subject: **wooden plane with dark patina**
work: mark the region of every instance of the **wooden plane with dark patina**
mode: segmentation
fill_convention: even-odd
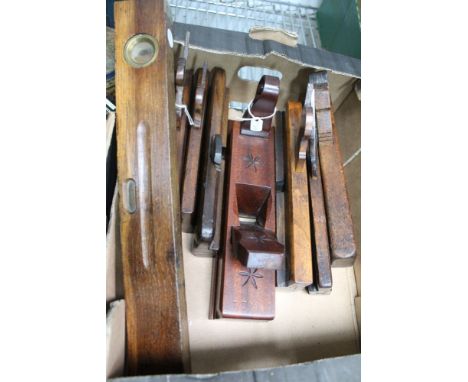
[[[205,119],[209,81],[209,74],[206,63],[195,72],[195,91],[191,111],[194,124],[189,129],[186,148],[184,175],[183,179],[181,201],[181,210],[182,228],[183,232],[193,233],[195,223],[197,208],[199,174],[202,145],[205,128]]]
[[[217,318],[235,318],[269,320],[274,319],[275,309],[275,270],[280,268],[284,257],[284,246],[276,239],[276,212],[275,137],[272,121],[279,92],[279,79],[271,76],[263,76],[259,83],[256,95],[250,106],[250,112],[244,113],[244,118],[265,117],[260,122],[256,121],[254,131],[251,127],[252,121],[229,121],[230,133],[228,149],[229,155],[227,166],[227,191],[225,207],[224,244],[218,267]]]
[[[226,87],[226,75],[223,69],[215,68],[212,73],[211,85],[208,98],[207,114],[205,120],[205,129],[200,156],[200,175],[197,205],[194,240],[192,248],[193,254],[199,256],[214,256],[218,251],[220,247],[223,190],[224,180],[224,169],[223,150],[226,144],[228,112],[228,91]]]
[[[306,153],[307,145],[310,134],[310,127],[303,125],[302,107],[300,102],[289,101],[287,105],[285,133],[285,170],[286,174],[285,195],[285,210],[286,244],[288,251],[288,286],[306,287],[313,283],[312,254],[308,184],[306,165]]]
[[[188,133],[190,126],[190,122],[183,107],[189,107],[190,103],[193,75],[193,71],[185,69],[189,50],[189,41],[190,33],[187,32],[185,43],[180,56],[177,61],[175,76],[176,94],[176,119],[177,165],[179,182],[180,188],[183,183],[183,179],[185,168],[185,159]]]
[[[354,238],[352,221],[341,157],[329,91],[328,76],[326,71],[311,73],[309,82],[313,84],[315,95],[315,103],[318,138],[318,152],[325,205],[332,266],[338,267],[353,265],[356,255],[356,247]]]

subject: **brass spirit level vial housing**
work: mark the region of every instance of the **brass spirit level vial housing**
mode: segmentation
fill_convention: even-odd
[[[124,47],[124,58],[127,64],[135,68],[140,68],[147,67],[155,61],[158,54],[159,49],[157,40],[153,36],[146,34],[137,34],[128,39]]]

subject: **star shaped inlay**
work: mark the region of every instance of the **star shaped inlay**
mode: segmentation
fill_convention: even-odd
[[[246,155],[243,159],[247,162],[247,168],[253,167],[256,173],[257,169],[257,165],[258,167],[260,164],[261,159],[260,156],[253,156],[252,152],[251,154],[250,152],[247,157]]]
[[[263,278],[263,275],[257,273],[257,269],[253,269],[249,268],[248,271],[243,271],[239,272],[240,275],[246,277],[247,277],[242,286],[246,286],[249,281],[250,280],[253,286],[257,289],[258,289],[255,278]]]

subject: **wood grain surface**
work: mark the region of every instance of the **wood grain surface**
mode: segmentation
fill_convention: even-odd
[[[312,219],[312,227],[313,259],[314,284],[308,287],[309,293],[315,293],[326,294],[331,292],[332,286],[332,280],[331,263],[328,236],[327,222],[322,185],[319,159],[318,158],[317,177],[311,176],[311,167],[308,168],[308,172],[310,204],[310,208]]]
[[[123,261],[126,311],[127,357],[128,373],[135,374],[180,373],[189,371],[189,346],[181,240],[179,206],[179,190],[176,157],[175,114],[173,53],[167,45],[168,20],[166,16],[165,2],[148,0],[128,0],[115,2],[116,40],[116,79],[118,160],[122,257]],[[154,37],[160,46],[156,61],[144,68],[135,69],[128,65],[123,58],[124,46],[128,39],[138,33],[145,33]]]
[[[332,266],[352,266],[356,256],[356,247],[354,238],[351,214],[345,182],[341,156],[333,114],[328,85],[328,80],[326,72],[318,72],[311,75],[311,79],[314,83],[316,113],[319,142],[319,154],[326,210],[331,252]]]
[[[225,217],[226,215],[224,205],[226,198],[227,189],[225,180],[227,175],[226,159],[224,158],[221,163],[220,168],[219,185],[217,191],[217,211],[214,237],[210,245],[210,250],[215,252],[212,265],[211,284],[209,312],[209,319],[214,319],[217,317],[218,293],[218,286],[221,282],[218,282],[218,271],[221,267],[222,258],[221,253],[224,240],[223,233],[223,229],[225,225]],[[221,140],[223,149],[227,147],[228,127],[229,97],[229,90],[227,87],[223,108],[225,111],[223,114],[223,121],[221,127]]]
[[[222,246],[222,234],[224,223],[225,212],[223,207],[226,193],[225,179],[226,169],[226,161],[223,159],[220,166],[220,174],[219,174],[216,200],[217,204],[216,211],[217,211],[216,218],[215,230],[213,239],[210,244],[210,250],[219,253]],[[223,120],[221,126],[221,131],[220,133],[223,150],[227,147],[228,125],[229,99],[229,89],[226,89],[223,107]]]
[[[221,179],[221,168],[213,162],[210,155],[214,141],[215,136],[221,134],[222,124],[228,122],[224,116],[229,111],[224,109],[226,93],[226,75],[223,69],[215,68],[212,73],[211,87],[210,87],[203,139],[202,148],[200,154],[200,179],[198,183],[199,190],[198,191],[197,209],[194,240],[193,247],[193,254],[201,256],[213,256],[214,252],[210,248],[214,238],[216,225],[222,223],[217,221],[218,196],[218,188],[222,186]]]
[[[285,112],[277,112],[276,117],[273,121],[275,128],[275,150],[276,172],[276,188],[277,192],[283,192],[285,183],[284,160],[284,138]]]
[[[196,87],[191,112],[195,125],[190,127],[186,152],[184,179],[182,190],[181,206],[182,228],[183,232],[193,233],[196,215],[196,209],[200,161],[200,156],[203,137],[205,129],[205,109],[206,111],[209,72],[204,69],[199,68],[195,74],[195,81]],[[205,81],[203,82],[203,73],[205,71]]]
[[[284,201],[284,188],[285,184],[284,167],[284,136],[285,116],[285,112],[278,111],[274,120],[273,123],[275,130],[275,150],[276,172],[276,227],[277,225],[276,233],[278,241],[285,246],[283,260],[281,268],[276,271],[276,287],[288,287],[288,274],[287,267],[288,249],[285,243],[285,224]]]
[[[288,257],[288,248],[286,244],[285,234],[285,220],[284,201],[285,197],[283,191],[276,191],[276,223],[277,227],[276,232],[277,239],[280,243],[284,245],[284,255],[281,268],[276,271],[276,287],[288,287],[288,275],[289,273],[287,269]]]
[[[289,101],[287,106],[285,136],[285,159],[286,179],[285,200],[286,238],[288,257],[289,284],[305,287],[313,283],[312,256],[311,234],[310,230],[311,224],[309,208],[308,178],[306,168],[296,166],[299,136],[301,128],[301,119],[302,107],[299,102]]]

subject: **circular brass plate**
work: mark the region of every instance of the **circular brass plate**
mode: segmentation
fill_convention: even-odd
[[[131,37],[126,43],[124,49],[124,58],[127,63],[131,66],[135,68],[142,68],[147,66],[153,63],[157,57],[158,51],[158,44],[156,40],[153,36],[146,34],[138,34]]]

